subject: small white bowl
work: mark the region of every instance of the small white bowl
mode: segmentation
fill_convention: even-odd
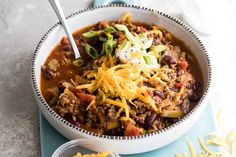
[[[172,142],[187,132],[196,122],[205,108],[208,102],[209,92],[211,85],[211,66],[209,57],[201,41],[192,30],[180,21],[164,13],[143,7],[122,5],[109,5],[111,6],[106,6],[87,9],[77,12],[68,17],[68,21],[70,28],[74,31],[79,29],[96,23],[101,20],[110,21],[118,20],[124,13],[128,12],[133,15],[133,20],[161,26],[171,33],[176,37],[184,42],[186,46],[190,48],[200,65],[203,76],[203,94],[200,101],[198,103],[188,114],[179,121],[174,124],[156,132],[138,136],[114,136],[100,135],[83,129],[73,125],[58,115],[47,103],[41,94],[40,87],[41,65],[43,65],[49,54],[54,47],[65,34],[63,29],[59,23],[55,24],[43,37],[39,43],[35,51],[32,63],[31,71],[32,85],[36,101],[42,113],[55,129],[70,140],[81,138],[90,139],[94,141],[98,141],[102,146],[109,146],[115,150],[118,154],[132,154],[150,151],[164,146]]]
[[[117,153],[113,152],[111,148],[107,147],[108,146],[104,147],[102,146],[97,142],[95,142],[91,140],[85,139],[75,139],[77,140],[73,140],[66,143],[57,148],[55,152],[53,153],[52,157],[72,157],[78,153],[79,152],[82,154],[88,154],[100,152],[107,151],[112,151],[112,152],[108,157],[119,157],[119,155]],[[92,150],[94,151],[91,151]]]

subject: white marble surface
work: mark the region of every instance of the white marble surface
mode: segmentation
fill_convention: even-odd
[[[47,0],[0,0],[0,89],[0,157],[11,157],[15,156],[30,157],[35,157],[40,156],[38,117],[38,109],[34,101],[30,84],[29,67],[33,52],[38,42],[51,25],[55,23],[57,19],[50,6]],[[216,13],[214,18],[217,25],[212,27],[214,34],[209,36],[199,34],[208,49],[213,63],[214,77],[214,81],[212,93],[212,100],[215,110],[223,106],[224,110],[222,117],[222,121],[219,130],[225,132],[232,129],[236,129],[236,98],[236,39],[236,24],[234,20],[236,19],[236,12],[233,6],[236,3],[232,0],[224,1],[225,6],[220,9],[226,12],[227,16],[223,17]],[[146,1],[138,2],[143,4],[142,5],[155,7],[170,13],[171,14],[180,17],[181,11],[181,6],[178,2],[171,0]],[[67,15],[80,9],[88,7],[91,3],[91,0],[69,0],[71,1],[61,0],[64,7],[65,13]],[[215,0],[213,5],[217,4]],[[221,6],[221,1],[218,6]]]

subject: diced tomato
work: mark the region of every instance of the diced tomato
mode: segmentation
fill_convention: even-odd
[[[147,92],[150,97],[153,97],[153,91],[149,89],[147,89]]]
[[[179,63],[178,61],[178,65],[182,70],[186,71],[188,67],[188,62],[186,61],[180,61]]]
[[[69,39],[67,38],[69,37],[63,37],[60,42],[62,46],[63,45],[69,45],[70,43]]]
[[[124,133],[125,136],[138,136],[140,133],[140,128],[136,127],[133,123],[129,122],[127,125],[127,126]]]
[[[184,84],[180,82],[176,82],[178,83],[175,83],[175,87],[177,88],[181,88]]]
[[[89,104],[90,103],[94,100],[95,100],[95,96],[90,94],[86,94],[81,92],[80,92],[76,93],[76,94],[81,101],[81,102]]]

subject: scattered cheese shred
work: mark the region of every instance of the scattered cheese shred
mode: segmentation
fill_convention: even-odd
[[[95,104],[95,100],[92,100],[88,106],[87,105],[86,111],[93,105]]]
[[[124,13],[126,14],[122,15],[121,20],[122,21],[130,23],[132,18],[131,14],[129,13]]]
[[[110,104],[123,108],[128,108],[126,105],[121,102],[119,101],[121,100],[116,99],[118,100],[113,100],[109,98],[105,98],[104,104],[105,103]]]
[[[220,125],[222,120],[222,116],[224,112],[224,108],[222,107],[220,107],[217,112],[216,115],[216,121],[218,125]]]
[[[230,131],[227,136],[226,139],[227,144],[232,144],[230,143],[236,142],[236,131]]]
[[[235,150],[236,148],[235,149],[236,137],[236,131],[230,131],[227,136],[225,142],[226,140],[226,143],[230,145],[230,152],[232,156],[236,156]]]
[[[235,149],[235,142],[232,142],[230,145],[230,152],[232,156],[236,156]]]
[[[69,86],[66,86],[65,90],[64,91],[59,97],[60,100],[61,98],[62,97],[66,95],[72,99],[75,100],[77,100],[77,97],[69,90]]]
[[[191,157],[195,157],[195,150],[193,146],[191,141],[189,140],[187,140],[188,146],[190,151]]]
[[[120,114],[123,110],[123,108],[120,108],[116,114],[116,118],[117,118],[121,115]]]
[[[204,143],[202,139],[199,137],[199,142],[201,146],[208,154],[217,156],[218,154],[218,156],[222,154],[221,152],[214,152],[212,151],[208,148],[207,147]]]
[[[185,154],[176,154],[175,157],[187,157],[187,155]]]
[[[80,85],[75,88],[80,89],[88,88],[92,86],[92,84],[82,84],[84,85]]]
[[[207,138],[206,143],[209,144],[218,146],[222,146],[226,145],[225,139],[222,137],[218,135],[214,132],[210,134],[209,135]]]
[[[236,135],[236,131],[230,131],[226,137],[227,138],[224,138],[218,135],[214,132],[211,133],[207,136],[206,141],[205,143],[200,136],[198,139],[199,143],[203,151],[200,151],[202,152],[196,154],[195,150],[190,140],[187,139],[188,146],[190,151],[190,156],[193,157],[234,157],[236,156],[235,151]],[[207,144],[211,145],[220,146],[217,148],[221,148],[220,151],[214,151],[210,150],[207,146]],[[187,157],[186,154],[176,154],[175,157]],[[225,149],[225,148],[229,148],[230,149]]]
[[[75,155],[72,157],[109,157],[107,156],[111,154],[111,151],[105,151],[100,153],[94,154],[85,154],[83,155],[80,153],[79,152]]]

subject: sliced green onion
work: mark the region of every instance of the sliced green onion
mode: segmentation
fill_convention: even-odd
[[[99,40],[105,42],[107,41],[107,38],[105,37],[99,36]]]
[[[145,33],[141,33],[136,36],[138,36],[140,40],[144,41],[147,37],[147,32]]]
[[[109,26],[107,27],[103,30],[107,33],[113,33],[117,31],[113,28],[115,27]]]
[[[145,42],[143,46],[143,49],[147,49],[151,47],[153,42],[153,38],[148,38]]]
[[[127,39],[133,44],[137,45],[138,44],[138,40],[137,39],[135,36],[134,37],[132,33],[130,33],[130,32],[126,26],[125,25],[117,24],[115,26],[118,30],[123,31],[124,31]]]
[[[90,45],[88,44],[85,45],[85,50],[88,55],[94,59],[96,59],[98,57],[98,53],[96,49]]]
[[[166,50],[166,46],[164,45],[157,45],[156,47],[156,51],[159,53],[165,50]]]
[[[162,117],[174,118],[178,118],[182,116],[184,114],[179,110],[163,110],[163,112],[161,114]]]
[[[82,58],[79,58],[75,60],[71,63],[75,66],[78,67],[83,63],[83,62]]]
[[[117,44],[117,40],[112,40],[112,43],[113,47]]]
[[[107,55],[112,54],[113,48],[112,44],[110,43],[112,42],[106,42],[105,51]]]
[[[108,39],[113,39],[113,36],[109,33],[105,33],[105,35],[106,35]]]
[[[82,34],[82,35],[87,38],[91,38],[97,36],[98,36],[103,32],[101,31],[90,31],[88,32]]]
[[[154,65],[155,64],[151,56],[143,56],[144,60],[147,65]]]
[[[116,42],[115,40],[111,39],[110,39],[106,41],[105,46],[105,51],[107,55],[112,54],[114,46],[115,46]]]
[[[137,36],[139,40],[141,48],[144,50],[148,49],[150,46],[151,48],[151,46],[153,42],[153,38],[148,38],[148,34],[146,33],[140,33],[142,34],[138,34]]]
[[[105,52],[106,42],[103,42],[101,54],[102,56]]]
[[[127,27],[124,25],[120,24],[116,24],[115,26],[118,30],[126,32],[127,31],[129,31]]]

